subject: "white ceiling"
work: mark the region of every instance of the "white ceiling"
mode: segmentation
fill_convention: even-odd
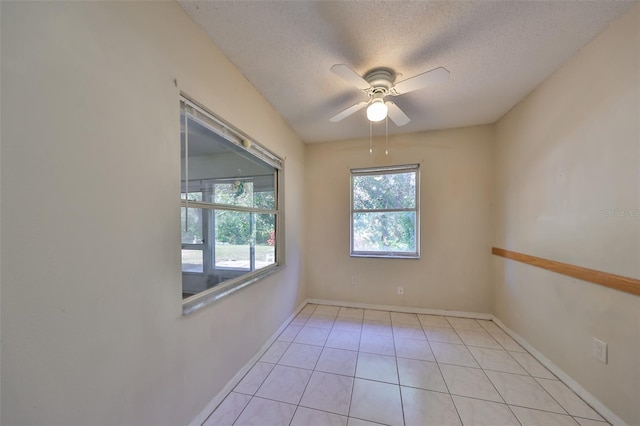
[[[402,75],[399,81],[440,66],[451,71],[449,82],[393,98],[411,119],[410,124],[399,128],[389,121],[389,133],[393,134],[492,123],[498,120],[525,96],[615,20],[635,5],[637,1],[282,1],[180,1],[181,6],[209,35],[214,42],[279,113],[304,142],[316,142],[368,137],[369,128],[364,109],[338,123],[329,122],[330,116],[368,97],[329,70],[333,64],[345,63],[361,75],[374,68],[387,67]],[[384,133],[384,124],[374,124],[374,134]]]

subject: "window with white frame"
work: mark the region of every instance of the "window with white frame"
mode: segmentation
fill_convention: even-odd
[[[280,213],[282,195],[278,191],[278,183],[282,176],[282,160],[248,137],[185,96],[181,101],[181,210],[183,311],[187,313],[193,309],[214,300],[258,279],[282,263],[283,251],[279,244]]]
[[[357,169],[351,169],[351,256],[364,257],[419,258],[419,164]]]

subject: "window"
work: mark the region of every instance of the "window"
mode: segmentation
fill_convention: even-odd
[[[351,256],[368,257],[386,257],[419,258],[419,165],[397,166],[351,170]]]
[[[281,196],[278,191],[279,181],[282,177],[282,161],[259,144],[191,100],[184,97],[181,101],[181,192],[182,280],[183,312],[188,313],[261,278],[282,264],[283,252],[279,244]]]

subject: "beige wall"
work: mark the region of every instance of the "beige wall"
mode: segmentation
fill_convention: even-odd
[[[496,246],[541,257],[640,279],[640,218],[634,214],[640,206],[640,6],[631,11],[566,64],[501,120],[497,126],[494,227]],[[499,258],[494,258],[494,314],[503,321],[629,424],[640,425],[640,297],[635,296]],[[603,365],[591,356],[592,336],[609,343],[609,364]],[[607,215],[611,209],[632,210],[631,214],[621,217]]]
[[[488,313],[490,306],[490,213],[493,128],[484,126],[396,136],[390,137],[390,154],[384,156],[384,139],[376,139],[373,156],[369,155],[369,139],[307,145],[306,154],[307,281],[310,298],[423,308],[444,309]],[[417,163],[421,164],[421,260],[351,258],[349,254],[350,168]],[[404,296],[397,296],[398,285],[404,286]],[[355,274],[356,284],[351,284]]]
[[[2,233],[1,250],[2,285],[1,330],[2,425],[186,424],[200,412],[306,297],[302,279],[304,147],[279,116],[174,2],[80,2],[70,3],[1,2],[2,78]],[[187,317],[181,317],[181,293],[179,212],[180,168],[178,90],[182,90],[286,159],[287,269]]]

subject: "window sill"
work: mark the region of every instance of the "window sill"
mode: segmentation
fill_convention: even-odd
[[[359,258],[375,258],[398,259],[420,259],[420,255],[411,253],[411,254],[386,253],[377,254],[375,253],[351,253],[349,256]]]
[[[210,289],[192,296],[184,300],[182,306],[182,315],[187,316],[222,298],[230,295],[241,289],[246,287],[281,270],[284,266],[273,265],[245,275],[229,281],[220,286],[214,287]]]

